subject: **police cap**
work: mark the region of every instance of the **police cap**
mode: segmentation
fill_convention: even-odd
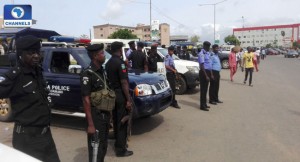
[[[144,43],[143,42],[139,42],[138,41],[137,46],[143,48],[144,47]]]
[[[210,42],[206,41],[203,43],[203,46],[210,46],[212,44]]]
[[[174,51],[175,50],[174,46],[170,46],[169,48],[168,46],[168,50]]]
[[[111,46],[111,51],[114,52],[115,52],[123,47],[123,43],[121,42],[116,41],[112,43]]]
[[[35,50],[39,50],[41,47],[41,40],[36,37],[31,35],[26,35],[28,36],[21,37],[16,40],[16,46],[17,50],[28,50],[32,49]]]
[[[86,47],[86,50],[89,52],[93,52],[103,50],[104,46],[102,42],[101,44],[97,44],[89,45]]]

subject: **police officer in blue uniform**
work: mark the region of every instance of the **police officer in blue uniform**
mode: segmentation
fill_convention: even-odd
[[[51,113],[49,103],[47,98],[48,94],[46,87],[46,84],[43,78],[41,66],[40,67],[41,58],[40,53],[41,43],[39,39],[33,36],[24,36],[16,40],[17,55],[19,60],[17,65],[4,74],[0,80],[0,98],[10,98],[15,125],[14,126],[12,143],[14,148],[45,162],[59,162],[60,160],[58,156],[55,144],[50,129],[50,117]]]
[[[111,87],[115,91],[116,95],[116,103],[115,108],[112,113],[113,114],[114,132],[116,141],[115,142],[115,151],[117,157],[122,157],[129,156],[133,155],[133,151],[127,150],[127,132],[128,122],[122,122],[122,120],[132,109],[132,101],[130,97],[129,90],[128,72],[124,62],[121,58],[122,54],[122,50],[123,42],[113,42],[111,45],[112,56],[106,64],[106,67],[105,67],[107,74]]]
[[[199,52],[198,56],[198,60],[200,68],[199,76],[200,78],[200,109],[204,111],[209,111],[210,106],[207,105],[206,97],[207,95],[208,86],[211,79],[214,79],[213,76],[212,72],[210,52],[209,51],[211,43],[207,41],[206,40],[203,44],[203,49]]]
[[[166,72],[168,82],[169,82],[171,88],[173,93],[172,96],[172,100],[171,107],[172,105],[175,109],[176,108],[180,109],[180,106],[179,106],[175,97],[176,89],[176,76],[177,70],[175,68],[174,60],[172,56],[174,54],[174,50],[175,50],[173,46],[170,46],[168,49],[168,54],[166,56],[164,61],[167,73]]]
[[[108,141],[108,137],[110,122],[110,112],[106,111],[99,110],[91,105],[90,97],[92,92],[98,91],[103,89],[105,85],[103,81],[107,81],[105,75],[104,69],[103,69],[102,65],[105,61],[105,54],[103,50],[104,46],[103,44],[96,44],[92,45],[89,45],[86,49],[91,60],[90,66],[81,74],[81,90],[84,110],[86,115],[87,125],[87,138],[89,157],[89,161],[92,162],[93,152],[92,142],[92,138],[96,131],[96,130],[100,131],[98,136],[99,140],[99,145],[97,159],[98,162],[103,162],[107,151]],[[103,79],[101,80],[94,74],[88,70],[91,70],[99,75]]]

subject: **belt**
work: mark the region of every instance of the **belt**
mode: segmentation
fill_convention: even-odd
[[[50,130],[50,126],[49,125],[47,126],[24,126],[17,124],[15,124],[14,129],[15,132],[19,134],[40,134],[42,135],[46,133]]]

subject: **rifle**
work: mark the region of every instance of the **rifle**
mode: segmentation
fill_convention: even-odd
[[[135,106],[133,101],[132,98],[131,98],[133,106],[131,110],[132,111],[126,111],[128,112],[126,116],[125,116],[121,119],[121,123],[124,124],[127,122],[128,123],[127,130],[127,139],[129,142],[129,137],[131,136],[132,122],[132,112]]]
[[[99,132],[97,129],[92,138],[91,144],[93,148],[93,155],[92,162],[97,162],[98,149],[99,145]]]

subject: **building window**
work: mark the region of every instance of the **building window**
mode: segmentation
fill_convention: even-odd
[[[241,37],[242,36],[238,36],[239,40]]]
[[[103,30],[103,28],[100,28],[100,30]]]
[[[102,37],[103,37],[103,34],[99,35]]]
[[[246,38],[246,36],[243,37]]]
[[[273,30],[276,31],[276,28]]]
[[[264,35],[261,35],[261,37],[264,37]]]
[[[256,35],[252,35],[253,39],[255,36]]]
[[[147,37],[147,35],[144,35],[144,37]]]
[[[256,41],[256,43],[259,43],[259,41]]]
[[[250,41],[247,41],[247,43],[250,43]]]

